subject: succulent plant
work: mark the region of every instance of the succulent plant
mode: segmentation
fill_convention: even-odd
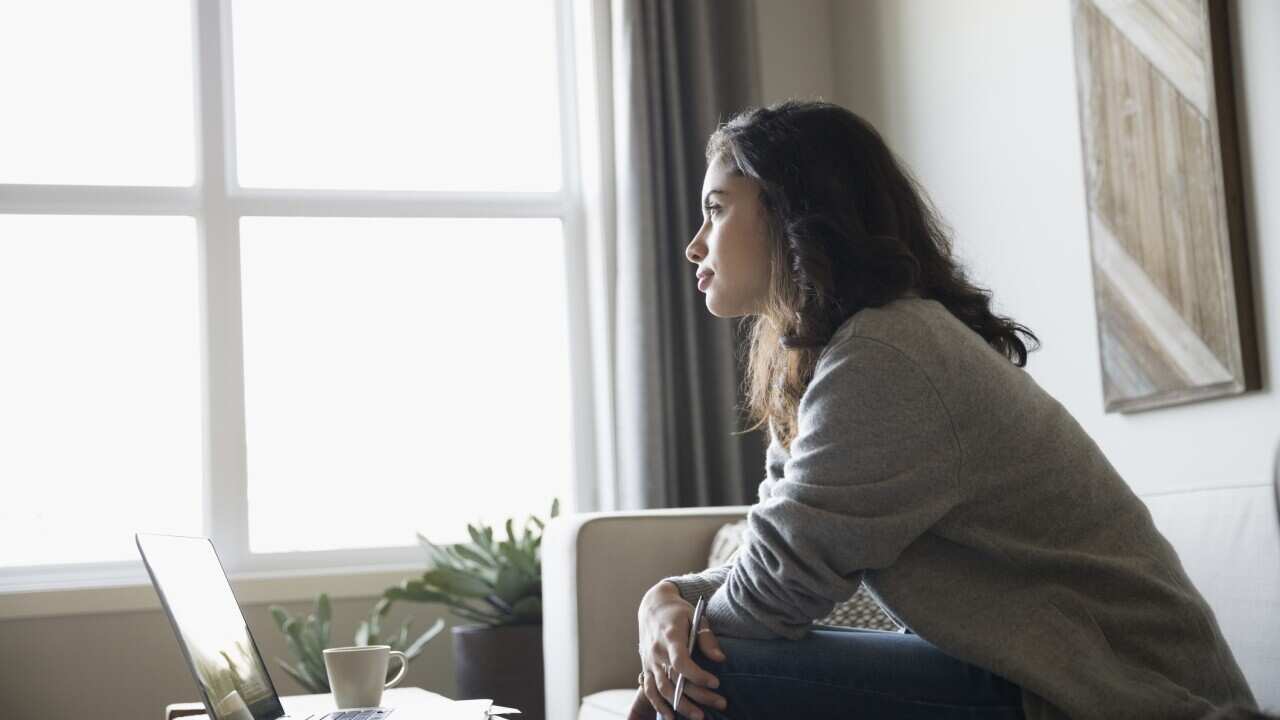
[[[419,532],[418,539],[428,553],[428,569],[420,578],[408,579],[385,591],[384,599],[443,604],[459,617],[489,626],[540,623],[542,618],[540,546],[545,525],[539,518],[530,515],[517,535],[512,518],[505,521],[505,539],[495,538],[495,527],[467,524],[470,542],[442,545],[433,544]],[[552,502],[550,519],[559,515],[559,499]]]
[[[278,627],[285,635],[288,648],[296,663],[292,665],[279,658],[275,658],[278,665],[311,693],[330,693],[327,674],[322,651],[329,646],[331,615],[331,605],[327,594],[321,593],[315,600],[314,611],[304,618],[292,616],[280,605],[272,605],[269,609]],[[443,629],[444,621],[440,618],[426,631],[410,641],[410,629],[413,619],[407,617],[398,629],[383,637],[381,624],[392,604],[392,599],[381,597],[355,631],[354,645],[389,645],[392,649],[402,651],[410,661],[420,653],[425,645]],[[388,669],[388,680],[400,669],[392,663]]]

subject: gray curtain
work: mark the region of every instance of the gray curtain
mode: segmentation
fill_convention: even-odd
[[[741,390],[743,374],[741,320],[712,317],[695,282],[696,267],[684,257],[685,247],[701,225],[700,192],[706,166],[703,153],[709,133],[737,111],[760,102],[753,1],[616,0],[590,3],[597,34],[591,51],[597,64],[596,103],[585,111],[600,111],[599,144],[601,171],[587,196],[598,201],[587,227],[606,278],[592,298],[594,313],[605,316],[597,323],[596,422],[598,471],[584,494],[586,509],[608,510],[752,503],[764,471],[764,431],[734,435],[747,427]]]

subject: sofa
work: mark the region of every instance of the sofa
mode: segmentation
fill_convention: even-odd
[[[559,517],[549,524],[543,539],[544,650],[547,717],[551,720],[614,720],[624,718],[634,696],[638,661],[637,609],[642,594],[661,578],[705,568],[713,536],[723,525],[745,517],[748,505],[644,511],[589,513]],[[1222,630],[1262,708],[1280,712],[1280,458],[1278,452],[1274,481],[1226,487],[1207,487],[1141,495],[1159,529],[1176,548],[1188,574],[1214,610]]]

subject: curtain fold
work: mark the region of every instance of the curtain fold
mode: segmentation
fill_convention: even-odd
[[[595,470],[576,490],[580,510],[612,510],[750,503],[764,474],[763,431],[734,435],[746,428],[741,389],[743,375],[741,320],[712,317],[683,251],[701,224],[700,194],[705,165],[703,151],[709,134],[736,111],[760,102],[753,0],[575,0],[584,220],[588,246]]]

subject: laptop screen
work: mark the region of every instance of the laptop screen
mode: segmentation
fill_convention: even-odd
[[[206,538],[140,534],[135,537],[155,587],[168,614],[186,658],[214,720],[272,720],[284,714],[278,697],[210,540]]]

